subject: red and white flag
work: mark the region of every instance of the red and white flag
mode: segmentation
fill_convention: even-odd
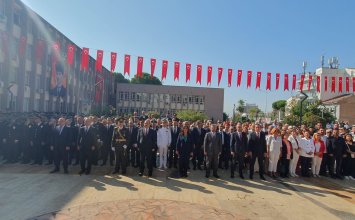
[[[180,62],[175,62],[174,65],[174,81],[177,80],[179,80],[180,70]]]
[[[353,77],[352,80],[353,92],[355,92],[355,77]]]
[[[81,68],[82,71],[86,71],[84,70],[88,71],[89,59],[89,48],[85,48],[85,46],[82,50]]]
[[[326,75],[324,78],[324,91],[327,92],[328,88],[328,78]]]
[[[299,84],[300,91],[303,91],[304,82],[305,78],[305,75],[303,74],[301,75],[300,86]]]
[[[238,70],[237,81],[237,87],[240,87],[242,79],[242,70]]]
[[[137,77],[143,78],[141,77],[143,77],[143,61],[144,63],[143,57],[140,57],[140,55],[137,59]]]
[[[103,55],[103,50],[97,50],[97,54],[96,61],[95,70],[98,72],[102,73],[102,69]]]
[[[317,83],[316,88],[317,86],[317,92],[320,92],[320,88],[321,78],[320,76],[317,76]]]
[[[296,84],[297,78],[296,74],[293,74],[292,87],[293,92],[295,89],[296,91]]]
[[[167,60],[163,60],[162,65],[162,80],[166,79],[167,76],[168,62]]]
[[[211,85],[212,75],[212,66],[208,66],[207,71],[208,72],[207,75],[207,85]]]
[[[75,48],[73,44],[68,44],[67,47],[67,62],[69,66],[73,65],[74,60]]]
[[[186,67],[186,82],[190,81],[191,71],[191,64],[188,64],[187,62]]]
[[[117,53],[113,52],[111,52],[111,72],[112,74],[115,70],[117,57]]]
[[[312,75],[309,75],[308,84],[308,91],[310,91],[311,87],[311,86],[313,79]]]
[[[350,92],[350,82],[349,77],[346,77],[346,92]]]
[[[289,91],[289,81],[288,77],[289,77],[287,73],[285,74],[284,75],[284,91],[287,91],[285,90]]]
[[[257,72],[256,87],[257,90],[259,88],[260,90],[261,78],[261,72]]]
[[[218,85],[219,87],[222,76],[223,72],[223,68],[218,68]],[[228,85],[229,87],[229,82]]]
[[[124,58],[124,75],[126,74],[130,75],[130,55],[125,55]]]
[[[234,69],[228,69],[228,87],[231,87],[232,82],[233,70]]]
[[[252,71],[248,70],[250,71],[247,71],[247,87],[248,89],[251,85],[252,77]]]
[[[202,65],[197,65],[197,69],[196,80],[196,85],[198,82],[201,86],[202,71]]]
[[[151,59],[150,61],[151,65],[151,78],[155,77],[154,76],[155,69],[156,63],[156,59],[152,58]]]
[[[335,86],[336,88],[335,82],[336,84],[336,79],[337,78],[333,77],[331,79],[331,92],[335,93],[333,92],[335,92]]]
[[[280,73],[276,73],[276,90],[280,89],[279,88],[280,77]]]
[[[343,90],[343,86],[342,77],[339,77],[338,86],[339,86],[338,90],[341,94]]]
[[[266,90],[271,90],[271,74],[269,71],[267,74],[267,79]]]

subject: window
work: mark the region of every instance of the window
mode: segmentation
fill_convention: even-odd
[[[179,95],[177,95],[176,98],[177,103],[181,103],[181,96]]]
[[[29,98],[24,98],[23,106],[23,110],[24,112],[28,112],[29,110]]]
[[[136,101],[140,101],[141,99],[141,95],[142,94],[138,93],[136,95]]]
[[[136,100],[136,94],[137,93],[133,92],[131,94],[131,100],[134,101]]]
[[[49,108],[48,110],[49,106],[49,101],[47,100],[45,101],[44,102],[44,111],[49,111]]]
[[[13,16],[13,20],[14,24],[20,26],[21,22],[20,17],[20,11],[15,9],[14,12]]]
[[[125,101],[128,101],[129,99],[129,92],[125,92],[125,96],[124,97]]]
[[[40,76],[36,75],[35,78],[35,86],[36,90],[39,90],[40,88]]]
[[[35,111],[39,111],[40,99],[35,99],[34,102],[34,109]]]
[[[25,85],[30,85],[30,75],[31,75],[29,71],[28,70],[25,74]]]
[[[199,104],[199,96],[195,96],[195,104]]]
[[[175,95],[171,95],[171,101],[172,103],[176,103],[176,96]]]
[[[26,58],[29,60],[31,60],[32,54],[32,46],[31,45],[27,45],[26,50]]]
[[[203,105],[204,103],[204,97],[200,97],[200,104]]]
[[[18,69],[14,67],[12,67],[11,69],[10,67],[9,82],[17,82],[18,74]]]

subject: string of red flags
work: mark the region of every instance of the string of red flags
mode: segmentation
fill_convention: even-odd
[[[111,73],[118,72],[123,67],[123,74],[130,76],[131,72],[131,58],[137,61],[135,72],[135,77],[143,77],[143,70],[146,61],[149,65],[145,67],[150,69],[151,78],[156,76],[162,80],[166,80],[170,76],[169,69],[171,69],[173,81],[181,81],[184,73],[186,83],[190,83],[192,72],[196,74],[195,84],[202,85],[202,78],[206,79],[207,86],[211,86],[216,76],[217,86],[221,86],[224,75],[227,80],[227,87],[233,87],[233,83],[238,88],[245,84],[246,88],[259,90],[264,89],[268,91],[274,90],[293,91],[297,89],[302,91],[306,90],[310,92],[313,88],[316,92],[327,91],[329,86],[332,93],[339,92],[355,92],[355,77],[337,76],[321,76],[314,74],[300,74],[300,75],[285,73],[277,73],[273,74],[269,72],[247,70],[218,67],[208,65],[204,66],[200,64],[194,65],[186,62],[162,60],[154,58],[147,59],[142,56],[133,56],[129,54],[119,54],[116,52],[109,52],[99,49],[90,49],[84,46],[81,50],[81,55],[80,70],[85,73],[89,73],[89,68],[90,52],[96,51],[95,72],[102,73],[104,56],[110,56],[110,69]],[[36,39],[34,43],[35,46],[34,51],[36,63],[40,63],[44,60],[47,48],[51,48],[52,58],[52,65],[58,60],[62,50],[66,56],[65,60],[68,66],[73,66],[77,53],[77,46],[72,43],[61,46],[58,41],[49,43],[42,39]],[[10,43],[8,34],[5,32],[0,32],[0,49],[2,53],[9,57],[9,48]],[[28,40],[26,36],[21,36],[18,40],[18,55],[23,58],[26,54]],[[123,66],[116,66],[119,60],[119,55],[123,57]],[[264,81],[266,85],[263,85]]]

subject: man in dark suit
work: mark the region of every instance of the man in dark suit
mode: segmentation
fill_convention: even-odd
[[[211,128],[211,132],[209,132],[205,135],[204,142],[204,154],[206,158],[206,178],[209,178],[211,166],[213,166],[213,176],[217,178],[219,178],[218,173],[217,175],[218,165],[218,158],[221,153],[222,149],[222,140],[221,135],[217,130],[217,125],[212,123]]]
[[[140,154],[138,148],[137,141],[138,129],[135,125],[134,127],[134,123],[133,119],[129,119],[128,126],[128,130],[129,134],[128,139],[128,147],[130,150],[130,158],[131,166],[136,168],[137,167],[139,166],[140,162]]]
[[[173,119],[172,123],[173,123],[170,129],[171,129],[171,136],[172,140],[171,143],[169,150],[169,155],[168,160],[169,164],[168,166],[170,169],[173,165],[175,169],[176,168],[177,168],[178,155],[176,153],[176,146],[178,137],[181,131],[180,127],[178,127],[178,121],[175,119]]]
[[[345,179],[342,175],[342,165],[343,159],[346,155],[346,148],[347,150],[346,144],[344,138],[341,137],[338,129],[334,129],[333,132],[333,136],[329,137],[326,144],[329,162],[330,166],[329,168],[330,176],[333,178]],[[336,164],[336,169],[334,175],[334,164]]]
[[[249,135],[248,146],[248,151],[250,158],[251,156],[250,167],[250,179],[253,179],[254,169],[256,158],[258,159],[259,167],[259,174],[261,179],[265,181],[264,174],[264,170],[265,164],[264,166],[264,161],[267,151],[266,138],[264,133],[262,132],[259,124],[256,124],[255,127],[255,131],[254,131]]]
[[[139,176],[142,176],[144,171],[145,165],[145,163],[147,163],[148,171],[148,176],[151,177],[153,172],[152,155],[153,153],[157,153],[155,151],[155,147],[157,143],[157,139],[156,132],[152,129],[150,127],[150,121],[148,118],[144,123],[144,127],[141,128],[138,132],[137,140],[141,158],[140,165],[140,169]]]
[[[43,161],[44,154],[45,150],[45,138],[46,140],[45,133],[46,129],[48,129],[42,122],[40,118],[38,117],[35,118],[33,133],[32,132],[33,137],[34,153],[34,163],[32,164],[37,164],[42,165]]]
[[[65,85],[64,68],[63,66],[59,61],[56,65],[56,83],[55,87],[51,89],[51,94],[55,96],[64,97],[66,96],[66,87],[63,85]]]
[[[80,129],[78,139],[78,149],[80,152],[80,163],[81,169],[79,173],[80,175],[84,173],[87,175],[90,174],[91,170],[91,166],[94,158],[94,152],[96,148],[96,139],[94,130],[91,126],[92,122],[90,118],[85,118],[84,121],[85,126]],[[87,161],[87,165],[86,167],[86,163]]]
[[[240,178],[244,179],[243,172],[245,153],[246,152],[248,145],[248,138],[246,133],[242,131],[242,127],[241,123],[238,123],[236,127],[236,133],[235,131],[232,135],[231,152],[232,159],[231,174],[231,178],[234,178],[234,174],[236,163],[238,163],[239,170],[239,174]]]
[[[228,169],[229,167],[229,161],[231,153],[230,151],[231,135],[229,131],[229,126],[220,125],[222,126],[219,127],[219,131],[221,135],[222,141],[222,151],[219,160],[219,168],[222,169]]]
[[[70,148],[70,137],[69,130],[65,125],[65,119],[63,118],[59,118],[58,121],[58,126],[56,127],[53,139],[53,144],[50,149],[54,152],[54,161],[55,169],[50,172],[51,173],[59,172],[60,168],[60,162],[63,161],[63,166],[65,175],[66,174],[68,174],[68,160]]]
[[[201,166],[203,162],[204,156],[203,157],[204,153],[203,145],[206,133],[206,131],[203,127],[203,125],[201,121],[197,121],[197,127],[193,129],[194,147],[192,162],[193,164],[193,169],[196,170],[196,165],[199,170],[202,170]],[[197,159],[197,163],[196,161]]]
[[[104,119],[102,123],[103,123],[102,132],[102,140],[103,144],[102,149],[102,156],[103,162],[101,165],[101,166],[105,166],[108,158],[109,156],[110,165],[113,166],[114,157],[114,153],[111,149],[112,135],[113,135],[114,127],[112,124],[111,119]]]

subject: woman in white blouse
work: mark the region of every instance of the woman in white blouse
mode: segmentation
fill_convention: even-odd
[[[293,129],[291,134],[288,139],[291,142],[293,151],[293,157],[290,162],[290,176],[294,177],[298,177],[297,173],[296,175],[296,170],[299,158],[299,156],[301,149],[300,145],[301,141],[301,138],[300,138],[296,129]]]
[[[304,138],[302,138],[301,145],[300,159],[301,165],[301,173],[303,177],[310,177],[310,173],[309,172],[311,164],[312,159],[314,156],[315,147],[313,139],[312,139],[308,130],[306,130],[302,133],[304,134]]]
[[[276,177],[277,166],[281,151],[282,145],[282,140],[280,136],[280,130],[277,128],[273,128],[271,132],[271,134],[268,138],[267,143],[267,149],[269,160],[269,167],[268,172],[269,170],[269,175],[273,177]]]

